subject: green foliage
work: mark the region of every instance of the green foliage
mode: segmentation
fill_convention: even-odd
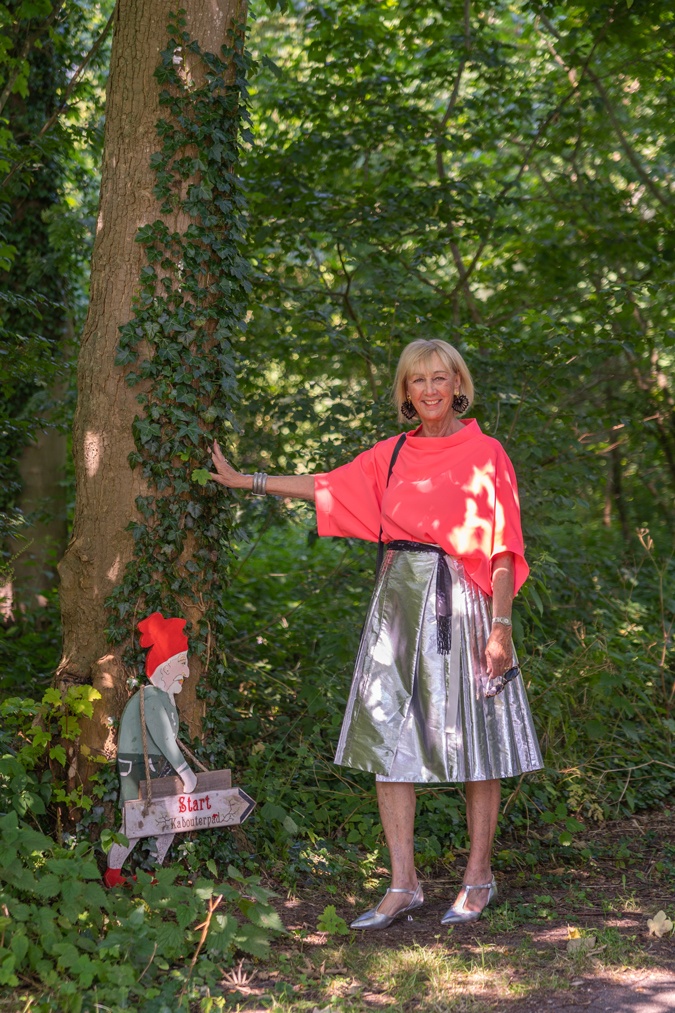
[[[190,1000],[210,992],[237,951],[262,957],[267,954],[270,936],[283,928],[269,901],[271,893],[260,885],[258,877],[246,877],[230,866],[226,883],[199,878],[192,886],[178,883],[178,868],[157,870],[154,884],[144,872],[124,890],[104,891],[91,847],[83,842],[70,849],[56,846],[52,840],[19,821],[16,814],[0,817],[0,933],[0,984],[14,987],[29,980],[41,993],[36,1009],[61,1013],[79,1013],[93,1002],[113,1008],[145,1011],[189,1009]]]
[[[200,621],[191,628],[191,649],[207,664],[230,619],[221,595],[232,519],[222,494],[208,482],[207,460],[214,430],[225,434],[234,427],[233,406],[236,396],[232,339],[242,331],[249,286],[247,263],[239,251],[245,204],[235,171],[244,112],[246,63],[241,25],[234,26],[231,46],[218,55],[203,52],[184,29],[185,21],[179,14],[169,25],[170,41],[156,73],[164,116],[157,125],[160,149],[151,159],[157,181],[154,192],[167,216],[180,208],[189,222],[183,233],[171,232],[161,219],[141,227],[136,238],[148,255],[132,319],[121,328],[117,364],[123,368],[128,385],[142,385],[134,428],[137,451],[131,455],[130,465],[141,469],[151,493],[136,500],[141,517],[133,526],[135,557],[110,599],[112,617],[109,632],[114,642],[132,641],[136,616],[156,609],[172,615],[199,611]],[[180,71],[183,52],[202,65],[203,84]]]
[[[70,154],[69,182],[82,182],[82,169],[92,172],[93,167],[86,154],[88,148],[100,145],[98,117],[101,111],[101,86],[109,55],[108,21],[112,8],[110,0],[93,7],[82,0],[65,5],[48,0],[32,2],[0,4],[0,188],[5,200],[13,187],[24,186],[38,178],[45,164],[52,167]],[[77,201],[76,190],[70,189],[70,207]]]
[[[93,777],[86,793],[81,783],[71,791],[66,790],[64,771],[68,763],[67,749],[79,739],[81,717],[92,717],[94,700],[101,698],[99,692],[90,685],[74,685],[63,694],[53,688],[47,688],[39,702],[29,698],[9,697],[0,702],[0,715],[3,729],[0,737],[0,811],[14,811],[23,817],[28,813],[38,817],[45,816],[49,802],[89,812],[107,790],[101,778]],[[106,760],[97,761],[104,765]]]
[[[70,423],[74,404],[72,373],[73,344],[86,312],[89,256],[93,239],[102,135],[104,76],[109,50],[103,28],[112,8],[111,0],[93,6],[81,0],[66,4],[37,0],[0,5],[0,266],[3,276],[0,298],[0,360],[3,382],[0,394],[0,547],[3,581],[12,579],[12,562],[31,545],[30,525],[56,510],[53,502],[41,503],[30,517],[21,512],[22,484],[19,471],[22,449],[44,431]],[[65,503],[57,511],[65,515]]]
[[[334,905],[327,905],[323,911],[317,922],[317,929],[332,935],[349,935],[349,928],[346,922],[342,917],[337,915],[336,909]]]
[[[613,521],[628,539],[636,526],[670,517],[673,489],[671,235],[669,144],[674,77],[669,54],[656,66],[651,58],[654,33],[669,39],[673,12],[662,2],[637,16],[604,4],[573,8],[552,4],[542,16],[529,5],[473,5],[465,25],[462,4],[365,5],[355,1],[294,8],[288,17],[260,17],[252,39],[253,53],[276,61],[276,75],[263,60],[252,84],[258,146],[243,161],[251,189],[250,251],[259,283],[249,332],[265,351],[266,369],[249,368],[241,379],[243,397],[250,404],[255,436],[241,441],[246,461],[262,452],[273,466],[327,467],[393,429],[385,395],[399,349],[410,337],[448,336],[465,351],[477,382],[477,416],[490,433],[505,441],[518,466],[530,550],[551,552],[559,527],[574,528],[602,512],[606,493]]]
[[[52,592],[45,596],[46,603],[39,611],[33,610],[16,614],[13,621],[6,622],[0,630],[0,696],[29,693],[38,696],[50,682],[59,660],[61,648],[60,610],[57,594]],[[8,570],[3,570],[0,563],[0,572],[3,582],[9,578],[12,562],[11,556],[7,562]],[[17,538],[17,527],[12,523],[9,527],[9,535]],[[0,514],[0,537],[2,537],[2,514]],[[22,517],[18,531],[24,527]]]

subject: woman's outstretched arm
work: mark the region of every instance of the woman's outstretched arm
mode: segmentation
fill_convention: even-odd
[[[314,488],[314,479],[312,475],[271,476],[267,478],[266,490],[268,494],[291,498],[296,498],[314,501],[315,497]],[[216,440],[214,442],[212,458],[216,473],[211,473],[211,478],[218,483],[228,488],[252,491],[253,485],[253,476],[237,472],[225,459]]]

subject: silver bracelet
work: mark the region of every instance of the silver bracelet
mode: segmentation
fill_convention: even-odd
[[[492,625],[498,624],[502,625],[506,627],[512,627],[512,622],[510,618],[502,616],[496,616],[492,618]]]
[[[266,473],[261,472],[253,473],[252,491],[253,495],[264,497],[266,494],[267,479],[268,477]]]

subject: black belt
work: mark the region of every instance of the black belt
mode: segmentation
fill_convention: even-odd
[[[427,551],[434,552],[439,555],[445,555],[445,551],[440,546],[429,543],[424,543],[402,539],[400,540],[393,540],[385,544],[385,548],[399,551],[420,552],[425,552]]]
[[[437,650],[439,654],[447,654],[451,653],[452,633],[452,579],[446,559],[446,552],[438,545],[401,539],[388,542],[385,546],[386,550],[402,551],[415,553],[428,552],[434,553],[439,557],[436,572],[436,603],[437,637]]]

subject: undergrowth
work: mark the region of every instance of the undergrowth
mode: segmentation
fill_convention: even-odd
[[[241,784],[260,802],[259,818],[245,827],[251,868],[262,858],[283,883],[321,880],[334,889],[336,871],[368,878],[387,861],[376,805],[372,776],[333,766],[332,759],[348,691],[364,610],[373,579],[373,548],[342,540],[316,540],[310,521],[265,529],[265,521],[253,514],[248,523],[262,532],[259,539],[241,547],[228,597],[233,623],[231,639],[225,647],[226,676],[209,688],[207,749],[211,762],[234,765]],[[673,794],[675,771],[667,752],[675,727],[667,706],[673,650],[660,628],[661,586],[653,556],[642,550],[617,573],[609,545],[604,573],[594,557],[585,568],[563,569],[548,556],[534,557],[528,591],[518,599],[516,642],[546,763],[541,773],[505,783],[497,844],[497,865],[528,868],[556,849],[562,861],[583,862],[592,857],[584,831],[606,820],[658,805]],[[417,863],[422,870],[454,865],[467,846],[462,786],[426,786],[420,789],[416,835]],[[667,662],[663,678],[658,662],[663,654]]]
[[[223,674],[203,686],[208,714],[203,742],[192,742],[209,767],[233,767],[234,781],[257,800],[257,810],[236,835],[229,830],[179,836],[154,887],[146,871],[153,869],[148,847],[134,858],[138,881],[127,890],[105,894],[97,881],[119,820],[112,807],[117,785],[114,768],[103,764],[88,793],[67,794],[62,781],[62,739],[77,735],[79,719],[91,712],[93,688],[75,687],[65,699],[43,688],[39,670],[18,697],[19,667],[36,634],[33,622],[21,620],[4,633],[0,745],[0,824],[2,940],[0,963],[3,985],[32,982],[40,1003],[34,1010],[88,1011],[96,1001],[116,1010],[185,1009],[194,998],[206,1011],[228,966],[243,952],[263,957],[270,939],[281,928],[258,877],[261,872],[285,889],[317,884],[330,897],[350,884],[374,891],[388,863],[370,775],[335,767],[332,762],[372,575],[373,548],[342,540],[317,540],[302,513],[283,525],[271,504],[251,504],[247,526],[260,537],[240,546],[226,600],[232,627],[221,656]],[[575,572],[574,583],[548,558],[535,559],[530,591],[518,604],[517,645],[547,766],[539,774],[505,783],[494,866],[526,874],[551,857],[567,868],[603,860],[593,830],[605,820],[659,805],[672,794],[675,774],[667,749],[674,730],[666,693],[671,653],[662,651],[666,667],[661,681],[658,654],[662,580],[646,552],[612,580],[611,568]],[[461,867],[467,848],[462,786],[426,786],[419,790],[415,861],[423,875]],[[80,822],[64,834],[56,823],[57,808],[76,806]],[[55,621],[46,641],[59,637]],[[9,645],[17,645],[15,668]]]

